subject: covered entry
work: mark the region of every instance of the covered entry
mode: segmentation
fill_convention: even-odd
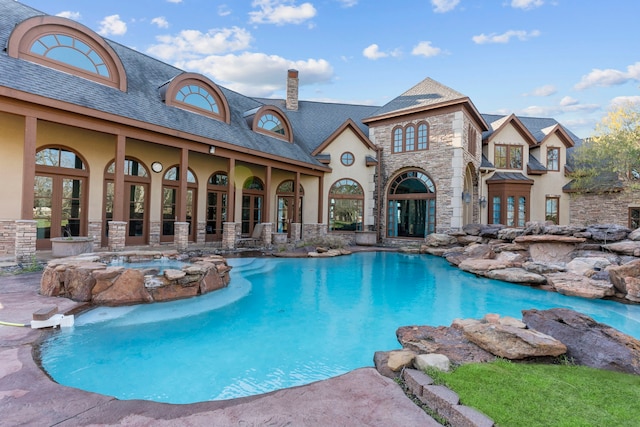
[[[436,193],[435,186],[432,181],[425,173],[415,170],[402,173],[392,180],[388,190],[387,237],[398,237],[423,238],[428,234],[435,232],[436,204]]]

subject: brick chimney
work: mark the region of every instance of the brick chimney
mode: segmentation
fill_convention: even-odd
[[[299,83],[298,74],[298,70],[293,69],[289,69],[288,72],[286,94],[286,109],[296,111],[298,110],[298,89]]]

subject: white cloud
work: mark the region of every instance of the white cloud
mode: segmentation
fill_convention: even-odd
[[[613,69],[594,69],[588,74],[582,77],[581,81],[573,87],[578,90],[581,90],[596,86],[608,87],[623,84],[632,81],[640,81],[640,62],[635,62],[637,63],[628,66],[626,72]]]
[[[545,97],[550,96],[556,93],[557,91],[556,87],[553,85],[544,85],[534,89],[533,91],[529,93],[525,93],[524,96],[534,96]]]
[[[293,0],[254,0],[252,6],[260,9],[259,11],[249,12],[250,20],[251,23],[283,25],[286,24],[300,24],[314,17],[317,12],[314,6],[310,3],[304,3],[298,6],[294,4]]]
[[[527,10],[542,6],[545,2],[542,0],[512,0],[510,5],[514,8],[517,8]]]
[[[345,7],[348,8],[348,7],[352,7],[358,4],[358,0],[336,0],[340,3]]]
[[[570,96],[564,96],[560,101],[560,106],[565,107],[577,105],[579,104],[579,101],[576,99]]]
[[[521,41],[525,41],[531,38],[540,36],[540,31],[536,30],[529,32],[522,30],[510,30],[502,34],[492,33],[488,35],[482,34],[472,37],[472,40],[477,44],[502,43],[508,43],[511,39],[515,37]]]
[[[59,13],[56,16],[62,17],[78,21],[82,18],[80,12],[66,11],[64,11]]]
[[[458,5],[460,0],[431,0],[431,2],[434,7],[434,12],[439,13],[444,13],[448,12],[452,10]]]
[[[238,27],[215,29],[209,30],[206,34],[196,30],[184,30],[174,36],[165,35],[156,37],[156,40],[161,43],[151,46],[146,52],[165,61],[173,62],[198,58],[202,56],[221,54],[245,49],[249,47],[252,39],[251,34],[244,29]]]
[[[151,20],[151,23],[156,25],[160,28],[168,28],[169,26],[169,24],[165,17],[161,16],[160,17],[156,17]]]
[[[182,0],[165,0],[170,3],[173,3],[177,4],[182,2]]]
[[[121,20],[119,15],[118,14],[112,15],[106,17],[100,22],[100,26],[98,32],[101,36],[120,35],[124,35],[127,31],[127,26],[125,22]]]
[[[182,62],[175,65],[185,69],[209,75],[216,82],[222,81],[226,87],[249,96],[263,97],[272,96],[275,91],[284,89],[285,84],[286,69],[297,69],[300,73],[300,84],[305,85],[329,82],[333,76],[333,69],[327,60],[321,59],[313,59],[292,61],[276,55],[267,55],[263,53],[252,53],[246,52],[239,55],[228,54],[223,56],[213,55],[197,59]],[[260,73],[255,73],[256,69],[260,69]]]
[[[415,46],[412,51],[412,55],[430,57],[436,56],[442,53],[442,49],[432,46],[430,41],[422,41]]]
[[[399,57],[403,54],[399,49],[395,49],[391,51],[386,52],[380,51],[378,44],[372,44],[365,48],[362,53],[367,59],[375,60],[386,57]]]
[[[631,104],[640,104],[640,96],[620,96],[613,98],[610,103],[610,107],[615,108],[615,107],[619,107]]]
[[[232,12],[231,8],[227,5],[225,4],[221,4],[223,5],[218,6],[218,15],[221,16],[227,16],[231,14]]]
[[[575,112],[586,113],[599,110],[601,106],[594,104],[584,104],[576,103],[568,105],[562,105],[560,102],[558,105],[540,106],[533,105],[525,108],[516,113],[524,116],[541,117],[552,117],[567,113],[577,113]]]

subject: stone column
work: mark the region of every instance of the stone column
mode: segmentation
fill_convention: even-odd
[[[35,220],[16,220],[15,241],[15,258],[17,262],[30,262],[35,259],[36,251],[37,223]]]
[[[223,225],[222,248],[229,250],[235,249],[236,235],[236,223],[232,222],[224,222]]]
[[[93,238],[93,252],[97,251],[101,248],[102,244],[102,221],[89,221],[88,230],[88,237]]]
[[[270,247],[272,242],[273,223],[262,223],[263,226],[261,238],[263,243],[262,246],[266,247]]]
[[[205,221],[198,221],[197,232],[197,236],[196,243],[200,244],[204,244],[206,241],[206,226],[207,222]]]
[[[183,251],[187,250],[188,245],[189,229],[189,222],[180,222],[176,221],[174,224],[174,243],[178,251]]]
[[[125,246],[126,238],[126,227],[127,223],[123,221],[108,221],[109,229],[109,234],[108,243],[109,251],[115,252],[124,250]]]
[[[293,221],[290,225],[291,229],[291,232],[290,236],[291,242],[295,243],[301,240],[301,230],[302,224],[300,223],[293,223]]]
[[[152,246],[159,246],[160,244],[161,226],[161,221],[150,221],[149,232],[149,245]]]

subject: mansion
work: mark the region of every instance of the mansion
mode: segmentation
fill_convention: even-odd
[[[570,180],[565,173],[567,151],[581,140],[554,119],[480,114],[469,97],[427,77],[382,107],[298,100],[299,71],[286,71],[286,99],[251,98],[220,86],[204,75],[184,71],[102,37],[75,21],[42,13],[13,0],[0,0],[0,97],[0,166],[3,184],[0,189],[0,253],[26,260],[38,250],[50,250],[53,239],[79,235],[93,238],[94,249],[122,250],[128,246],[172,244],[184,249],[190,244],[216,244],[231,250],[250,238],[269,246],[276,237],[293,243],[336,232],[354,240],[358,232],[366,232],[381,244],[399,244],[411,240],[424,240],[428,234],[458,230],[470,223],[500,224],[522,228],[528,220],[570,224],[570,195],[562,189]]]

